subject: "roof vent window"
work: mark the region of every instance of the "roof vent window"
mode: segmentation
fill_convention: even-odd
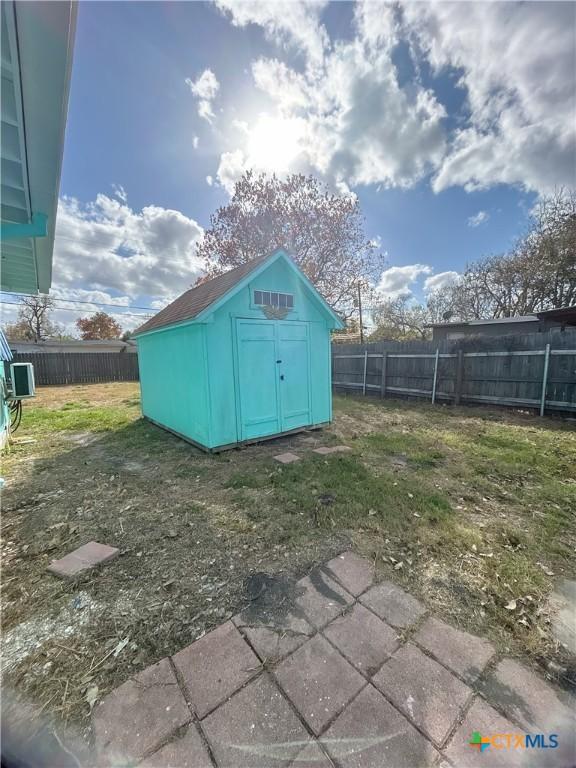
[[[294,305],[294,296],[291,294],[256,290],[254,293],[254,304],[258,306],[268,306],[292,309]]]

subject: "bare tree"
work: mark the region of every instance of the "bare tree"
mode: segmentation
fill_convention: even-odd
[[[571,306],[576,304],[576,196],[574,192],[561,189],[553,195],[542,198],[533,212],[528,230],[509,253],[490,256],[468,265],[460,280],[448,289],[450,310],[454,320],[487,319],[529,314],[549,309]]]
[[[408,296],[401,296],[397,298],[383,300],[373,309],[373,319],[376,327],[370,337],[370,341],[385,340],[396,340],[427,339],[430,331],[425,327],[430,321],[430,316],[426,305],[416,303]]]
[[[20,304],[17,322],[6,327],[7,336],[14,339],[18,338],[33,341],[40,341],[49,338],[62,335],[62,328],[51,320],[50,315],[54,307],[53,299],[45,295],[36,295],[34,296],[24,296],[20,298]]]
[[[289,252],[327,301],[345,317],[355,314],[354,302],[359,281],[376,280],[381,272],[383,258],[374,243],[368,240],[364,232],[364,220],[356,196],[334,194],[312,176],[293,174],[284,179],[248,171],[236,184],[234,195],[226,206],[220,208],[211,218],[211,227],[206,230],[197,251],[205,263],[210,277],[282,247]]]

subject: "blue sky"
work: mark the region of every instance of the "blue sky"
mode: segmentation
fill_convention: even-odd
[[[384,295],[412,292],[417,299],[463,270],[467,261],[508,249],[528,224],[528,213],[539,195],[561,185],[575,185],[574,10],[570,3],[410,4],[294,2],[286,4],[224,0],[218,3],[82,2],[79,10],[55,252],[54,294],[68,299],[160,307],[191,284],[201,269],[193,250],[213,211],[228,200],[235,179],[247,167],[282,173],[294,170],[314,173],[335,189],[359,196],[368,232],[387,254],[387,269],[379,285]],[[57,319],[70,325],[75,313],[59,311]],[[127,328],[141,320],[119,311]],[[81,315],[96,307],[69,304]]]

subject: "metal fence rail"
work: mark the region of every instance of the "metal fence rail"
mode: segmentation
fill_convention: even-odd
[[[41,385],[61,385],[83,383],[102,383],[120,381],[139,381],[138,355],[132,352],[68,353],[41,353],[15,353],[13,362],[29,362],[33,364],[36,384]]]
[[[390,342],[369,344],[364,347],[338,344],[332,347],[332,377],[334,389],[350,390],[383,397],[390,395],[426,398],[432,402],[485,403],[537,409],[542,416],[546,410],[576,411],[576,332],[568,331],[517,337],[507,337],[487,343],[484,339],[476,340],[476,347],[470,339],[459,349],[455,344],[424,342],[414,343],[415,351],[408,351],[410,345]],[[499,344],[499,349],[484,347]]]

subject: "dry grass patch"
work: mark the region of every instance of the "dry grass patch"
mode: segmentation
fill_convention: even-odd
[[[544,663],[559,656],[549,633],[546,599],[557,576],[573,577],[576,570],[576,434],[565,422],[479,409],[454,409],[394,401],[335,397],[335,424],[328,430],[209,456],[140,419],[137,384],[114,384],[42,389],[36,400],[26,404],[20,436],[36,441],[13,445],[3,462],[7,482],[3,510],[3,634],[7,683],[54,716],[86,727],[95,690],[97,699],[144,667],[184,647],[247,603],[246,580],[259,571],[296,578],[353,542],[357,549],[375,560],[381,575],[405,585],[447,620],[493,639],[501,647]],[[45,573],[49,561],[92,539],[121,548],[121,557],[75,582],[63,582]],[[346,442],[352,452],[320,457],[310,451],[319,442]],[[278,466],[271,457],[289,449],[303,457],[296,465]]]

